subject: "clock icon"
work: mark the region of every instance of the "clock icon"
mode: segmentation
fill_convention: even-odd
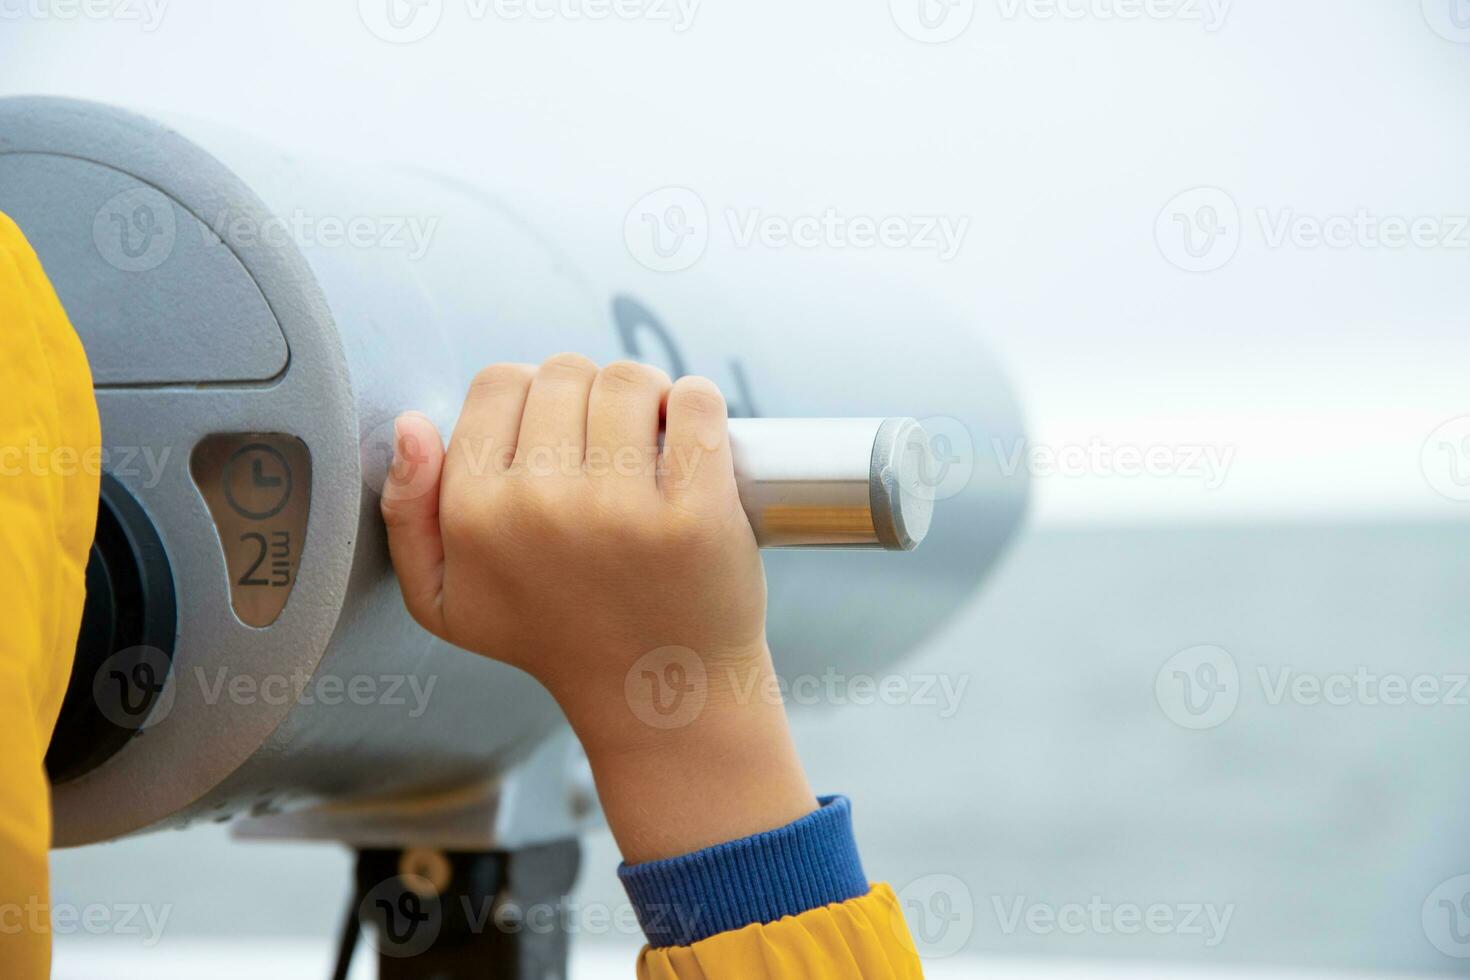
[[[266,520],[278,514],[290,499],[292,488],[292,476],[290,466],[282,453],[266,443],[254,442],[240,447],[227,460],[222,477],[222,485],[225,498],[235,512],[250,520]]]

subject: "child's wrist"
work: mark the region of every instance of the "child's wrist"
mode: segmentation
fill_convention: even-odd
[[[764,637],[753,642],[712,652],[699,652],[679,645],[656,648],[631,661],[621,676],[545,679],[589,755],[663,753],[691,742],[722,741],[758,730],[779,720],[784,727],[784,703]],[[609,655],[604,662],[620,660]]]
[[[631,863],[678,855],[787,824],[817,807],[794,746],[770,658],[762,641],[759,650],[702,658],[698,666],[678,654],[655,659],[653,665],[635,666],[636,676],[616,711],[564,703],[573,726],[586,749],[607,818],[627,862]]]

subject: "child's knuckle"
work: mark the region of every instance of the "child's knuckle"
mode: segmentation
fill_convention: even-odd
[[[471,389],[479,393],[495,393],[508,389],[518,389],[528,382],[530,375],[529,369],[517,364],[501,362],[489,365],[480,369],[471,381]]]
[[[474,533],[482,526],[483,513],[474,498],[464,494],[453,494],[440,501],[440,522],[443,533],[447,536],[461,538]]]
[[[597,365],[584,355],[573,353],[559,353],[548,357],[542,364],[539,370],[541,374],[552,380],[580,380],[597,372]]]
[[[632,360],[623,359],[611,362],[603,367],[599,373],[599,383],[615,389],[636,390],[652,386],[657,383],[663,373],[655,368]]]
[[[709,379],[696,376],[681,378],[676,384],[670,399],[679,411],[700,417],[723,415],[726,411],[725,401],[718,387]]]

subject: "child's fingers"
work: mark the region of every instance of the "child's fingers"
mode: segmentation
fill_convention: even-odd
[[[602,368],[593,384],[589,395],[587,433],[587,467],[589,474],[636,478],[654,492],[656,486],[656,469],[652,464],[656,459],[661,407],[673,383],[665,372],[655,367],[631,361],[616,361]]]
[[[535,366],[515,363],[497,363],[480,370],[472,381],[450,440],[449,452],[453,461],[448,478],[451,484],[466,476],[474,478],[498,474],[508,468],[514,456],[528,392],[536,372]]]
[[[666,501],[693,507],[708,503],[723,505],[727,496],[735,492],[733,468],[729,446],[726,404],[717,386],[705,377],[685,376],[674,383],[667,397],[665,441],[660,468],[660,485]]]
[[[585,453],[587,404],[590,390],[597,373],[597,367],[590,359],[578,354],[558,354],[547,359],[537,371],[529,390],[517,440],[516,463],[527,465],[532,472],[543,473],[550,465],[554,470],[564,463],[579,470]],[[543,455],[548,449],[552,455],[548,458]]]
[[[385,482],[380,509],[387,528],[390,553],[408,611],[426,629],[443,636],[444,626],[441,599],[443,580],[444,550],[439,521],[439,492],[445,454],[439,432],[425,415],[407,412],[395,421],[394,459]]]

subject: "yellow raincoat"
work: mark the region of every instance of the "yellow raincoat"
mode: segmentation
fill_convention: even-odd
[[[0,624],[0,797],[0,970],[6,978],[44,978],[50,970],[50,935],[47,858],[50,837],[49,790],[43,762],[68,682],[84,596],[84,574],[95,523],[99,491],[100,431],[89,369],[82,347],[33,251],[11,219],[0,212]]]

